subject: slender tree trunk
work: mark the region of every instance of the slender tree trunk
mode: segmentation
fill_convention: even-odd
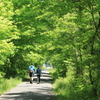
[[[95,82],[93,78],[91,65],[89,63],[89,72],[90,82],[92,86],[92,89],[93,97],[97,97],[97,85],[96,87]]]

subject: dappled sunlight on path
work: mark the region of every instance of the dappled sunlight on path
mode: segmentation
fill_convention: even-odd
[[[55,95],[52,91],[52,83],[51,85],[52,79],[51,80],[50,76],[47,70],[43,70],[43,76],[41,78],[41,83],[39,84],[36,83],[36,75],[34,78],[33,84],[30,84],[29,81],[24,82],[20,84],[16,87],[12,89],[8,92],[7,92],[0,96],[0,100],[57,100],[55,97]]]

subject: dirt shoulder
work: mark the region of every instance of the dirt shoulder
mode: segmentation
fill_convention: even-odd
[[[54,93],[52,91],[52,83],[51,85],[52,79],[51,80],[50,76],[48,72],[48,70],[43,70],[43,76],[41,76],[41,83],[39,84],[36,83],[36,75],[34,78],[33,84],[31,84],[30,85],[29,80],[21,83],[16,87],[12,89],[8,92],[7,92],[0,96],[0,100],[57,100]]]

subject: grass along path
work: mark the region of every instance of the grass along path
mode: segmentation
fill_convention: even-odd
[[[0,78],[0,95],[6,91],[7,91],[13,88],[18,85],[18,84],[22,82],[22,80],[20,79],[15,78],[5,79],[1,77]]]

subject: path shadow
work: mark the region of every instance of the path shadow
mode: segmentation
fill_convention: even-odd
[[[8,96],[3,98],[5,99],[1,98],[3,99],[0,99],[1,100],[56,100],[55,96],[54,95],[49,93],[50,94],[44,94],[41,92],[36,93],[34,92],[24,92],[22,93],[11,93],[5,94]],[[11,94],[11,98],[10,96]]]

